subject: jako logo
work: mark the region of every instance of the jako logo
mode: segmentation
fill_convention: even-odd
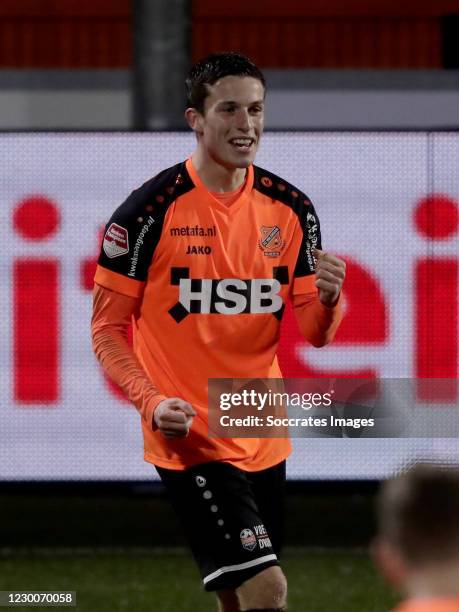
[[[199,475],[198,474],[195,478],[196,484],[200,487],[204,487],[206,484],[206,480],[203,476]]]
[[[171,283],[179,287],[179,301],[168,311],[177,322],[181,322],[188,314],[208,314],[212,313],[228,315],[235,315],[244,313],[261,314],[272,313],[276,318],[281,319],[285,305],[279,294],[281,290],[281,285],[288,284],[288,269],[285,265],[273,269],[273,278],[243,280],[234,278],[228,279],[189,279],[189,268],[171,268]]]
[[[203,254],[207,255],[211,253],[213,249],[209,246],[202,246],[188,245],[188,247],[186,253],[187,255],[196,254]]]

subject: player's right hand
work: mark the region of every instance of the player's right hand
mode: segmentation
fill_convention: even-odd
[[[153,419],[158,428],[166,438],[182,438],[188,435],[193,419],[196,413],[192,406],[187,402],[180,398],[169,398],[160,402],[155,409]]]

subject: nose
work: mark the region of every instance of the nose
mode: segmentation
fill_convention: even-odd
[[[252,128],[252,119],[247,109],[241,107],[236,114],[236,127],[241,130],[247,132]]]

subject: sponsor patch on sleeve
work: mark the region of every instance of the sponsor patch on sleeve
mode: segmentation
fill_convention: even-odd
[[[126,229],[115,223],[111,223],[105,234],[103,242],[103,249],[108,258],[114,258],[128,253],[129,251],[128,233]]]

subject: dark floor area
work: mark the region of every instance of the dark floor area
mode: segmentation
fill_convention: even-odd
[[[42,483],[13,484],[3,483],[0,487],[0,547],[73,546],[170,546],[185,545],[182,532],[159,485],[147,483]],[[373,502],[378,483],[366,482],[333,482],[307,483],[289,482],[287,487],[286,504],[285,545],[290,546],[353,547],[367,546],[374,531]]]

